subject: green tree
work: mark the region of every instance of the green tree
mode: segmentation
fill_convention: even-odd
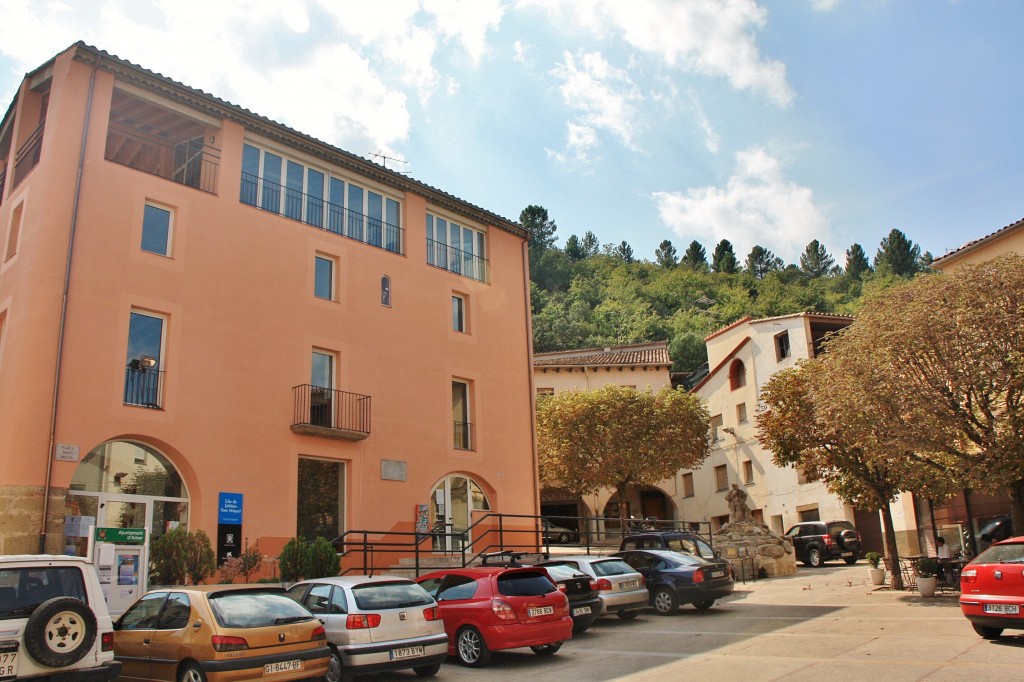
[[[805,248],[804,252],[800,257],[800,267],[810,278],[817,278],[827,276],[830,274],[835,266],[835,262],[831,255],[829,255],[823,244],[816,239],[810,242]]]
[[[737,272],[738,268],[738,262],[731,243],[727,239],[723,239],[717,244],[712,256],[711,265],[711,271],[729,274],[733,274]]]
[[[584,235],[580,242],[580,245],[584,253],[586,258],[595,256],[599,253],[600,243],[598,239],[594,233],[588,230]]]
[[[203,529],[198,529],[190,534],[188,546],[188,553],[186,559],[186,570],[192,585],[199,585],[216,570],[216,556],[211,544],[209,537]]]
[[[309,547],[309,570],[306,578],[336,577],[340,571],[340,561],[337,551],[330,541],[320,535]]]
[[[845,272],[848,278],[859,280],[867,273],[872,270],[862,246],[858,243],[854,243],[846,252],[846,265]]]
[[[921,257],[920,247],[907,238],[905,234],[899,230],[894,228],[882,241],[874,259],[874,267],[876,271],[906,278],[911,277],[921,270],[920,256]]]
[[[554,220],[550,219],[546,209],[536,205],[529,205],[520,213],[519,223],[530,231],[529,248],[532,263],[547,250],[553,247],[556,240],[555,234],[557,227]]]
[[[782,270],[784,266],[783,261],[777,257],[769,250],[759,245],[755,245],[747,257],[745,263],[745,270],[756,279],[761,279],[771,272],[776,272]]]
[[[584,249],[579,238],[573,233],[566,241],[564,251],[568,259],[572,262],[577,262],[585,259],[588,255]]]
[[[616,247],[615,246],[614,254],[624,262],[627,263],[631,263],[634,261],[633,250],[631,246],[624,240]]]
[[[546,484],[565,488],[578,495],[592,494],[603,488],[614,488],[619,502],[620,515],[624,515],[626,490],[632,485],[651,485],[674,475],[681,468],[697,468],[709,454],[708,430],[710,418],[700,399],[683,391],[664,389],[656,393],[610,385],[594,391],[568,391],[544,398],[537,403],[537,440],[541,480]]]
[[[284,546],[278,558],[279,568],[281,580],[285,582],[295,582],[310,576],[311,564],[311,556],[310,547],[302,537],[295,537],[288,541]]]
[[[703,272],[707,271],[708,267],[706,252],[703,246],[694,239],[688,247],[682,259],[681,263],[696,271]]]
[[[657,263],[663,267],[670,269],[675,268],[678,264],[678,257],[676,249],[669,240],[663,240],[656,250],[655,254]]]

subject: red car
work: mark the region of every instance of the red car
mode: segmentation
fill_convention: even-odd
[[[449,641],[449,655],[455,655],[464,666],[479,667],[488,663],[493,651],[529,646],[537,655],[551,655],[558,651],[564,641],[572,637],[573,622],[570,616],[568,598],[557,588],[543,568],[484,566],[440,570],[424,575],[417,582],[436,599]]]
[[[1004,629],[1024,629],[1024,545],[1024,536],[1019,536],[994,544],[965,566],[961,573],[961,589],[960,604],[962,612],[977,633],[986,639],[999,639]]]

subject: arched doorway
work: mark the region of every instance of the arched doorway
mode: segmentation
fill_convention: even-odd
[[[177,526],[188,526],[188,494],[180,475],[168,459],[152,447],[132,441],[111,441],[97,446],[80,462],[72,478],[66,500],[65,531],[65,554],[87,556],[89,527],[132,529],[148,529],[150,542]]]
[[[481,486],[470,477],[459,474],[450,474],[435,485],[431,497],[431,510],[432,528],[435,532],[445,534],[434,537],[433,545],[434,551],[461,551],[463,544],[468,544],[471,540],[468,531],[472,518],[472,511],[490,510],[490,504]],[[466,535],[457,537],[461,532]]]

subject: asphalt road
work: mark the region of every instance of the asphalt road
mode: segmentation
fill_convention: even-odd
[[[795,576],[738,585],[734,595],[703,614],[687,606],[671,617],[658,617],[651,610],[630,623],[614,617],[601,619],[589,630],[571,640],[553,657],[538,657],[528,649],[496,653],[491,664],[483,669],[467,669],[449,660],[435,679],[448,681],[471,680],[628,680],[632,681],[727,680],[746,682],[777,680],[827,682],[877,679],[892,682],[934,680],[1006,681],[1024,679],[1024,631],[1007,631],[999,642],[980,639],[960,613],[956,594],[948,593],[925,599],[916,593],[894,592],[869,586],[865,562],[853,566],[831,565],[820,569],[800,568]],[[392,682],[418,680],[411,671],[384,675],[376,679]]]

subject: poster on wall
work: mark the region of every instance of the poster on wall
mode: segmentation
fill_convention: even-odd
[[[429,529],[429,506],[426,504],[417,504],[415,512],[415,530],[417,534],[417,542],[422,541],[427,537],[427,533]]]
[[[139,554],[133,554],[123,553],[118,555],[117,572],[117,585],[137,585],[139,581]]]

